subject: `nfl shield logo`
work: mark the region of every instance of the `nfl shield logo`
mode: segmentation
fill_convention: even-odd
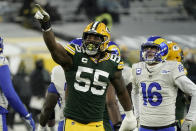
[[[142,70],[141,68],[136,68],[136,75],[140,75]]]

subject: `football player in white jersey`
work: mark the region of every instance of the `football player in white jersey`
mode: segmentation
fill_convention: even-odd
[[[45,131],[46,129],[46,125],[48,121],[54,110],[55,106],[57,103],[58,102],[60,108],[59,113],[59,121],[60,119],[58,126],[58,131],[63,131],[64,119],[63,111],[65,104],[65,95],[66,85],[66,81],[65,77],[64,72],[61,66],[55,66],[52,71],[51,78],[51,84],[49,86],[47,93],[45,102],[43,106],[42,112],[41,112],[39,124],[38,129],[38,131]]]
[[[175,131],[175,107],[176,99],[178,88],[192,97],[190,108],[186,116],[181,129],[183,131],[190,131],[193,122],[196,116],[196,86],[191,80],[187,78],[185,74],[183,65],[179,62],[173,61],[164,61],[167,57],[168,53],[168,48],[166,40],[158,36],[153,36],[148,39],[146,43],[142,44],[141,49],[141,58],[142,62],[137,63],[132,66],[132,72],[133,78],[132,83],[133,81],[132,100],[134,105],[135,115],[139,118],[140,124],[139,131]]]
[[[28,124],[29,128],[28,130],[33,131],[35,131],[35,124],[33,118],[32,120],[32,116],[27,110],[20,99],[15,91],[12,83],[8,61],[4,55],[3,54],[3,40],[0,36],[0,131],[7,131],[6,118],[6,116],[8,112],[7,108],[9,102],[9,104],[14,110],[20,114],[20,115],[25,121]]]

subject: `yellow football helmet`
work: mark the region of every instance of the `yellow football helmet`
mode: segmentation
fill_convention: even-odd
[[[86,27],[83,32],[83,43],[82,45],[86,51],[87,54],[90,55],[95,55],[98,51],[103,52],[108,48],[108,44],[110,41],[111,35],[110,37],[110,32],[106,25],[104,23],[97,21],[95,22],[93,22],[86,26]],[[100,43],[94,43],[88,44],[88,47],[87,44],[86,45],[85,40],[87,36],[88,35],[91,34],[99,36],[102,38],[102,42]]]
[[[170,42],[167,42],[169,48],[169,52],[168,55],[167,60],[172,60],[180,62],[183,62],[183,58],[184,58],[182,49],[180,47],[178,44],[172,41],[168,41]]]

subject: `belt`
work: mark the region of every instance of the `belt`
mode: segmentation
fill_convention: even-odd
[[[140,126],[140,127],[148,129],[154,129],[155,130],[160,129],[167,128],[171,127],[176,126],[176,123],[174,123],[164,126],[156,127],[152,127],[141,125]]]

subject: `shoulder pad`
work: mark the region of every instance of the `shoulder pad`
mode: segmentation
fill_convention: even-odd
[[[73,39],[73,40],[68,43],[70,44],[75,44],[81,46],[82,46],[82,38],[75,38],[77,39]]]
[[[84,53],[85,52],[83,48],[83,47],[80,46],[75,44],[66,44],[64,47],[66,50],[68,52],[72,55],[74,56],[76,52],[82,53],[80,52]]]
[[[118,64],[117,69],[118,69],[122,70],[124,67],[124,62],[122,61],[120,56],[116,54],[111,54],[110,60],[111,60],[116,63]]]

